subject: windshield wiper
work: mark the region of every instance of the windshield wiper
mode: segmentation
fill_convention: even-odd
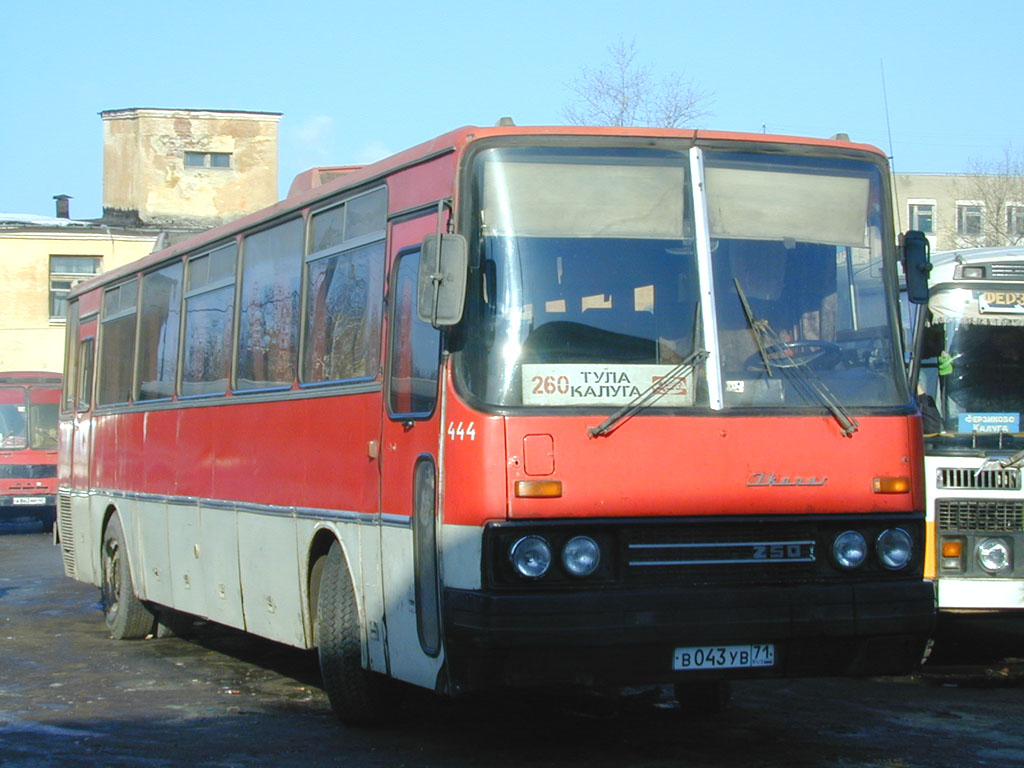
[[[683,380],[692,373],[696,366],[708,357],[708,352],[704,350],[699,350],[694,352],[655,381],[647,388],[629,402],[613,413],[600,424],[587,429],[588,435],[593,438],[610,433],[619,423],[651,405],[674,388],[675,383]]]
[[[1006,458],[1000,459],[991,457],[986,459],[975,472],[975,478],[984,472],[996,469],[1009,469],[1021,467],[1024,463],[1024,450],[1022,450]]]
[[[782,371],[795,388],[808,400],[815,399],[827,408],[841,428],[843,436],[851,436],[859,427],[857,420],[851,416],[838,399],[805,360],[794,358],[781,363],[776,363],[775,368]],[[734,279],[734,283],[747,319],[768,375],[773,378],[771,359],[773,353],[786,352],[786,343],[772,329],[767,319],[759,319],[754,316],[738,279]]]

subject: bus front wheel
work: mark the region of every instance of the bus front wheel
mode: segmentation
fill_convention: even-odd
[[[113,639],[137,639],[146,637],[152,631],[155,619],[153,614],[137,596],[132,585],[131,573],[124,536],[119,517],[115,514],[110,519],[105,530],[102,544],[101,555],[103,580],[101,588],[102,604],[106,625]]]
[[[335,714],[343,723],[359,725],[378,725],[394,718],[399,701],[392,681],[363,667],[357,600],[349,573],[345,556],[336,540],[326,556],[317,596],[316,624],[319,660],[323,684]]]

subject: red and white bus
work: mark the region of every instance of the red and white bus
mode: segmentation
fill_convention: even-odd
[[[390,716],[398,681],[449,694],[506,686],[675,684],[682,698],[736,677],[903,673],[919,663],[934,624],[934,588],[925,580],[921,423],[902,362],[897,263],[886,159],[874,148],[842,141],[672,130],[470,126],[315,186],[311,172],[278,205],[81,284],[70,293],[58,518],[66,572],[101,587],[107,624],[115,638],[141,637],[179,611],[318,652],[326,690],[341,719],[361,722]]]
[[[48,532],[53,529],[56,508],[58,411],[61,388],[61,374],[42,372],[0,372],[0,515],[6,518],[36,517]]]

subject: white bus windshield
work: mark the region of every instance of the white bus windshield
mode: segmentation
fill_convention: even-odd
[[[938,433],[956,442],[990,443],[997,439],[1008,447],[1018,447],[1024,401],[1024,306],[1019,293],[996,290],[945,285],[934,288],[929,303],[931,322],[925,333],[922,375],[926,412],[931,418],[926,424],[926,434]]]
[[[892,285],[883,261],[883,242],[892,232],[882,226],[881,174],[874,164],[848,159],[753,153],[702,152],[706,192],[692,181],[694,155],[687,148],[617,147],[516,147],[482,149],[472,163],[470,202],[473,207],[471,273],[466,316],[455,344],[460,381],[479,401],[499,407],[611,407],[624,405],[688,358],[697,362],[651,404],[657,408],[822,408],[821,399],[808,392],[806,381],[812,377],[847,407],[905,407],[909,399],[899,361]]]

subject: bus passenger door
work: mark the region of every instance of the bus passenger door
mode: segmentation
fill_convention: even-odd
[[[92,520],[90,505],[92,423],[91,417],[97,320],[93,317],[78,324],[77,333],[68,335],[67,343],[74,346],[68,352],[69,365],[66,372],[68,397],[64,404],[71,412],[71,419],[62,424],[67,445],[63,448],[60,460],[67,463],[67,479],[70,509],[64,509],[58,502],[58,515],[61,519],[59,531],[62,541],[76,552],[74,559],[75,577],[81,580],[97,583],[99,563],[93,561],[99,554],[90,552],[90,543],[99,539],[100,531],[91,531]]]
[[[439,476],[438,451],[441,418],[438,395],[440,332],[416,318],[416,284],[420,258],[419,241],[436,228],[435,217],[425,217],[393,226],[391,243],[414,243],[402,249],[399,245],[392,266],[389,294],[389,318],[385,386],[385,410],[380,451],[381,485],[381,556],[386,616],[389,670],[394,677],[433,689],[441,663],[441,640],[436,540],[438,527],[436,503]]]

